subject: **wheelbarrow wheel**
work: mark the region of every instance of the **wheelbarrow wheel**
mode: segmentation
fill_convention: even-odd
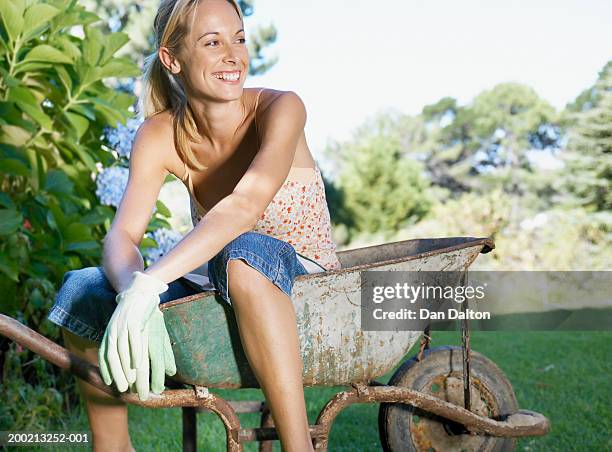
[[[425,451],[506,451],[515,449],[515,439],[480,435],[469,435],[463,426],[428,413],[406,403],[381,403],[379,411],[379,433],[382,446],[386,452]],[[423,359],[419,362],[415,357],[402,364],[390,379],[388,385],[407,388],[426,393],[463,407],[463,394],[462,351],[461,347],[451,346],[440,346],[425,351]],[[474,413],[500,420],[518,411],[518,405],[511,384],[499,367],[480,353],[471,351],[471,376],[470,381],[471,409]]]

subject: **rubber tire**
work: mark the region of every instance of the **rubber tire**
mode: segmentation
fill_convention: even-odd
[[[423,391],[426,385],[437,375],[462,374],[463,365],[462,348],[457,346],[441,346],[426,350],[422,361],[418,362],[415,357],[403,363],[390,379],[388,385],[404,387],[419,391]],[[433,448],[418,448],[411,436],[411,424],[415,414],[427,415],[410,404],[398,403],[381,403],[379,410],[379,434],[382,447],[385,452],[410,452],[422,450],[437,450]],[[488,390],[489,397],[493,397],[496,412],[493,417],[497,419],[502,419],[518,411],[518,405],[511,384],[505,375],[497,365],[480,353],[471,350],[470,356],[472,386],[477,379]],[[485,435],[487,444],[486,450],[503,451],[511,451],[515,449],[516,443],[516,438],[493,437]],[[471,450],[460,448],[456,450]]]

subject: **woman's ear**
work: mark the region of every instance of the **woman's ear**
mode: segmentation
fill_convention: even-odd
[[[162,64],[170,71],[174,74],[178,74],[181,70],[180,62],[172,55],[167,47],[161,46],[158,51],[158,55]]]

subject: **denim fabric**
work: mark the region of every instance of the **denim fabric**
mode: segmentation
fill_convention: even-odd
[[[257,270],[289,296],[291,295],[294,280],[298,275],[308,274],[307,270],[299,261],[295,250],[291,244],[273,237],[253,231],[250,231],[242,234],[228,244],[214,257],[209,262],[208,266],[210,281],[219,292],[221,297],[231,305],[231,301],[228,291],[228,276],[227,267],[230,259],[242,259],[250,266]]]
[[[117,294],[105,275],[102,267],[86,267],[81,269],[69,271],[65,274],[55,302],[47,317],[52,322],[67,329],[74,334],[96,342],[101,342],[105,329],[116,307],[115,298]],[[180,278],[168,284],[168,290],[160,295],[160,302],[163,303],[194,294],[199,292],[183,279]]]
[[[66,272],[54,304],[47,317],[52,322],[67,329],[74,334],[99,343],[116,306],[115,298],[117,294],[105,275],[102,267],[88,267]],[[227,265],[230,259],[241,259],[260,272],[290,297],[295,276],[309,273],[299,261],[294,248],[287,242],[257,232],[249,231],[239,236],[228,244],[215,256],[208,263],[210,279],[220,296],[231,305],[228,289]],[[185,278],[180,278],[168,284],[169,289],[160,295],[160,302],[163,303],[202,292]]]

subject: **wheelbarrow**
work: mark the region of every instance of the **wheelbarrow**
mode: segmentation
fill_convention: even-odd
[[[452,237],[402,241],[337,252],[342,269],[299,276],[294,281],[292,300],[295,308],[303,363],[303,386],[346,386],[351,388],[338,393],[325,404],[310,431],[315,450],[326,451],[332,423],[341,410],[353,403],[380,403],[378,420],[380,440],[384,451],[459,450],[497,451],[514,449],[516,437],[545,435],[551,429],[548,419],[539,413],[519,409],[511,384],[501,370],[486,357],[470,349],[469,320],[461,320],[462,347],[430,347],[429,326],[423,331],[363,331],[360,327],[360,275],[362,271],[466,271],[480,253],[489,253],[495,246],[489,238]],[[242,348],[233,311],[214,291],[206,291],[163,304],[162,308],[176,360],[177,374],[166,380],[167,388],[161,395],[151,394],[147,401],[140,401],[136,394],[120,393],[103,383],[97,368],[57,344],[9,317],[0,314],[0,333],[54,364],[127,403],[154,408],[182,407],[183,451],[196,451],[196,416],[199,411],[215,412],[224,424],[228,451],[242,451],[244,442],[259,441],[260,451],[272,451],[272,440],[279,439],[266,401],[228,401],[211,392],[209,388],[259,388]],[[397,366],[420,337],[419,354],[400,365],[386,385],[376,380]],[[261,420],[259,428],[242,428],[237,413],[258,412]]]

